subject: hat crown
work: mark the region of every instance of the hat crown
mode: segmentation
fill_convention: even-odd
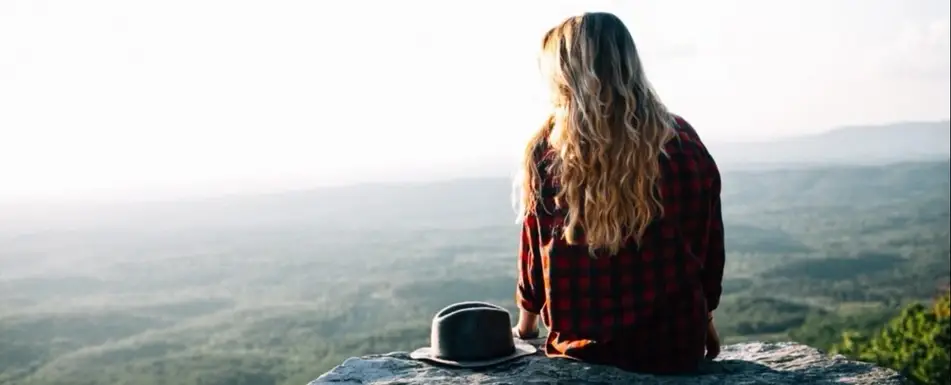
[[[431,337],[431,347],[438,358],[450,360],[467,361],[477,361],[501,357],[512,354],[515,350],[514,339],[511,330],[511,321],[508,311],[496,305],[483,302],[463,302],[448,306],[437,313],[432,322]]]

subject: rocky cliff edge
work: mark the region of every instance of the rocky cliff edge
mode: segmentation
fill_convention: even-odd
[[[867,384],[886,385],[907,383],[897,372],[866,363],[852,361],[840,356],[829,356],[811,347],[793,343],[747,343],[725,346],[717,361],[706,363],[701,374],[686,376],[658,376],[630,373],[610,367],[585,364],[563,359],[551,359],[538,354],[487,369],[471,370],[439,367],[410,359],[408,353],[402,352],[351,358],[313,381],[309,385],[337,385],[484,384],[574,384],[578,385],[599,384],[634,384],[657,385],[696,384]]]

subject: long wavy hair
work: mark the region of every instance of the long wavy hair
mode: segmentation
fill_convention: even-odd
[[[611,13],[588,13],[565,20],[545,34],[539,61],[542,73],[550,85],[553,112],[528,143],[515,185],[519,218],[523,220],[539,209],[541,182],[538,153],[552,151],[549,172],[559,187],[555,200],[556,208],[567,210],[562,234],[569,244],[587,244],[592,258],[599,249],[614,255],[631,240],[639,244],[649,224],[664,213],[657,183],[660,177],[659,157],[664,155],[664,145],[675,136],[672,118],[646,79],[633,38],[621,20]]]

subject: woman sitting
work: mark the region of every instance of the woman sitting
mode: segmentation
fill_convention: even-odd
[[[720,203],[720,175],[716,164],[686,120],[669,113],[647,81],[633,39],[621,20],[609,13],[590,13],[568,19],[544,35],[540,67],[551,88],[553,112],[526,146],[522,176],[517,182],[522,227],[517,301],[521,311],[515,333],[525,339],[537,335],[539,315],[549,330],[544,350],[550,357],[564,357],[641,372],[672,374],[694,372],[704,357],[711,359],[719,353],[719,342],[711,319],[720,299],[724,262],[724,239]]]

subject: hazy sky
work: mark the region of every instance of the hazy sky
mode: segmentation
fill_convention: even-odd
[[[615,12],[628,24],[642,53],[648,75],[670,108],[690,119],[709,141],[751,140],[814,132],[840,125],[948,118],[951,104],[948,0],[802,0],[506,1],[132,0],[0,0],[0,198],[132,193],[306,186],[370,179],[398,179],[441,172],[460,176],[482,165],[506,162],[540,120],[545,104],[534,60],[542,33],[564,17],[589,9]]]

